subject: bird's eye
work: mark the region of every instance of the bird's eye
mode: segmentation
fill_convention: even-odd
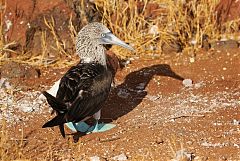
[[[102,32],[101,37],[105,37],[106,35],[107,34],[103,33]]]

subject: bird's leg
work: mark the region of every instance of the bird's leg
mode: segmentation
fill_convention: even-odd
[[[66,123],[66,126],[72,130],[74,132],[80,131],[81,132],[87,132],[90,127],[88,124],[83,121],[79,121],[81,122],[70,122]]]
[[[99,120],[101,116],[101,110],[98,111],[98,112],[93,115],[93,118],[96,120],[95,125],[89,128],[87,133],[102,132],[107,131],[115,127],[116,125],[108,123],[98,123]]]
[[[78,130],[76,123],[74,122],[72,122],[73,126],[74,127],[76,131],[78,131],[77,128]]]
[[[101,116],[101,110],[98,111],[98,112],[93,115],[93,117],[96,121],[94,127],[94,129],[90,132],[94,132],[92,133],[97,132],[98,132],[99,128],[98,130],[98,122]]]

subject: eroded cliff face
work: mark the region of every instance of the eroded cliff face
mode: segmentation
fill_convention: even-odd
[[[75,32],[81,29],[81,27],[88,23],[88,22],[101,20],[101,16],[95,8],[94,4],[84,0],[84,3],[80,4],[80,1],[72,0],[74,1],[56,0],[8,0],[6,4],[6,8],[4,14],[4,26],[5,42],[11,42],[15,41],[16,43],[12,48],[16,50],[27,52],[31,52],[35,54],[42,53],[42,50],[46,50],[44,52],[48,54],[53,54],[57,52],[62,54],[75,52],[74,46],[75,42]],[[87,15],[83,13],[88,13]]]
[[[219,25],[227,21],[238,19],[240,16],[240,1],[236,0],[221,0],[217,6],[216,7],[217,17],[217,21]]]

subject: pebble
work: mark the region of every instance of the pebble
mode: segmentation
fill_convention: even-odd
[[[118,161],[123,161],[127,160],[127,156],[126,155],[122,153],[123,154],[117,155],[119,156],[115,156],[111,159]]]
[[[89,158],[90,160],[91,161],[100,161],[100,157],[96,156],[93,156]]]
[[[195,58],[190,58],[189,62],[190,61],[192,63],[196,62],[195,61]]]
[[[152,101],[155,101],[159,99],[160,97],[161,96],[148,95],[145,97]]]
[[[33,111],[34,110],[33,107],[29,106],[28,106],[25,104],[24,104],[19,107],[21,111],[28,113]]]
[[[235,120],[232,121],[233,125],[240,125],[240,120],[233,119]]]
[[[191,87],[193,85],[193,81],[190,79],[184,79],[182,83],[183,83],[184,87]]]
[[[7,79],[8,78],[1,78],[0,81],[0,88],[12,89],[12,87]]]
[[[200,83],[195,83],[194,86],[194,88],[198,89],[199,88],[205,85],[207,85],[203,82],[198,82]]]

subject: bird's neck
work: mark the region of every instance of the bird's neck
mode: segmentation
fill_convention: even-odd
[[[84,63],[98,63],[104,66],[107,66],[106,60],[106,56],[104,54],[103,56],[99,58],[93,57],[84,57],[82,56],[81,58],[81,62]]]
[[[77,47],[77,53],[79,56],[81,60],[81,62],[86,63],[91,63],[95,62],[100,64],[104,66],[107,66],[106,60],[106,56],[105,51],[106,50],[104,46],[96,43],[90,43],[90,42],[86,45],[83,46],[85,47]]]

